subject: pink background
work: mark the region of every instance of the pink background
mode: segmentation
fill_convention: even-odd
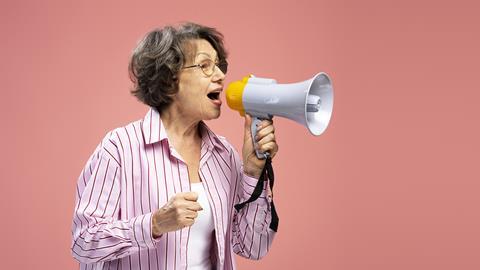
[[[127,74],[129,56],[137,41],[148,31],[155,27],[188,20],[216,27],[224,33],[230,54],[230,72],[226,82],[238,79],[249,73],[262,77],[272,77],[283,83],[305,80],[320,71],[328,72],[333,80],[335,92],[334,115],[329,129],[320,137],[311,136],[304,127],[285,119],[275,118],[280,151],[274,163],[277,177],[275,196],[280,216],[279,233],[268,256],[259,263],[238,259],[240,269],[369,269],[480,269],[480,108],[480,56],[479,3],[464,1],[242,1],[238,3],[204,1],[130,1],[127,5],[114,1],[74,1],[1,1],[0,9],[1,48],[0,52],[1,100],[0,208],[2,241],[0,253],[3,269],[76,269],[77,265],[70,255],[70,226],[73,211],[76,179],[90,154],[107,131],[143,117],[147,109],[129,94],[130,84]],[[216,132],[225,136],[240,149],[243,120],[224,105],[221,118],[208,123]]]

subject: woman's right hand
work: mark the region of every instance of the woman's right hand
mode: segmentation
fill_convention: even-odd
[[[181,229],[185,227],[193,225],[195,219],[198,215],[197,211],[204,210],[197,201],[199,195],[195,192],[183,192],[175,195],[161,208],[154,213],[152,219],[152,234],[154,238],[158,238],[164,233]]]

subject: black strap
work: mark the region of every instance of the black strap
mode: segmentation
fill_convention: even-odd
[[[242,203],[237,204],[234,206],[237,211],[241,210],[245,205],[258,199],[263,189],[264,181],[270,180],[269,185],[270,185],[270,189],[273,193],[274,178],[274,174],[273,169],[271,162],[271,158],[267,156],[266,162],[258,181],[252,194],[250,198],[246,201]],[[271,202],[271,220],[270,227],[273,231],[277,232],[279,220],[274,204],[273,199]]]

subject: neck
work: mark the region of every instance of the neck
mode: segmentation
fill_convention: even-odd
[[[162,122],[168,135],[170,139],[176,142],[192,143],[197,142],[201,139],[200,133],[198,128],[199,126],[200,120],[188,116],[183,113],[181,109],[174,106],[170,106],[161,111],[161,116]]]

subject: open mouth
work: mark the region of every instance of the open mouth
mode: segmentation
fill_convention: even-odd
[[[220,98],[220,92],[212,92],[208,94],[207,93],[207,97],[212,100],[219,100]]]

